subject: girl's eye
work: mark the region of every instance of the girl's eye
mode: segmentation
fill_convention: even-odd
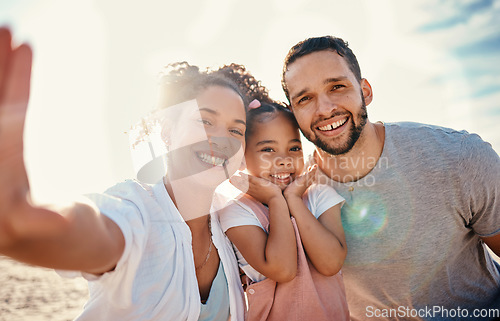
[[[295,146],[291,148],[290,151],[295,151],[293,152],[300,151],[302,150],[301,146]]]
[[[264,152],[273,152],[274,150],[272,148],[268,147],[264,148],[263,148],[259,151]]]

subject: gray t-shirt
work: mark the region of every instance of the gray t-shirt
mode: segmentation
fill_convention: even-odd
[[[445,320],[467,315],[473,319],[474,308],[500,308],[500,265],[491,258],[479,236],[492,236],[500,233],[500,159],[495,151],[477,135],[434,126],[414,123],[390,123],[385,125],[385,141],[382,154],[375,167],[368,175],[355,182],[342,184],[324,177],[346,201],[342,209],[342,220],[346,236],[348,253],[343,269],[349,308],[353,320],[414,319]],[[348,159],[338,161],[337,166],[345,166]]]

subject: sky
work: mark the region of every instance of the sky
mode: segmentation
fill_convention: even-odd
[[[0,4],[0,24],[10,26],[17,42],[29,42],[34,50],[34,60],[31,98],[25,132],[25,159],[35,200],[50,201],[90,192],[100,192],[115,183],[135,176],[130,156],[127,129],[155,107],[157,75],[162,66],[175,61],[186,61],[202,67],[215,67],[233,62],[244,64],[270,91],[272,98],[285,100],[280,84],[282,61],[290,47],[307,37],[333,35],[348,41],[359,61],[363,76],[372,84],[375,100],[367,107],[370,121],[411,121],[427,123],[477,133],[500,152],[500,131],[496,126],[500,117],[500,1],[440,0],[403,1],[393,0],[316,1],[304,0],[264,0],[246,1],[218,0],[184,1],[40,0],[2,0]]]

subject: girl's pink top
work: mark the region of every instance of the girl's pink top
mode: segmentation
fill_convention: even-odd
[[[292,281],[284,283],[278,283],[268,278],[259,282],[249,284],[246,290],[248,302],[248,311],[246,321],[268,320],[286,321],[296,321],[349,320],[349,314],[341,272],[329,277],[319,273],[307,257],[304,251],[298,229],[294,218],[291,218],[295,232],[298,252],[298,264],[297,275]],[[264,228],[268,233],[269,223],[269,211],[265,206],[246,194],[239,200],[251,208]]]

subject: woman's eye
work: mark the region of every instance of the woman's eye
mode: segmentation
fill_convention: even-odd
[[[275,151],[271,148],[269,147],[267,147],[262,149],[261,148],[261,152],[272,152]]]
[[[303,149],[299,146],[295,146],[291,148],[290,151],[295,151],[293,152],[297,151],[301,151]]]
[[[198,121],[204,124],[205,125],[211,125],[211,122],[209,120],[205,119],[199,119]]]
[[[240,136],[244,136],[244,132],[238,129],[233,129],[229,131],[235,134]]]

